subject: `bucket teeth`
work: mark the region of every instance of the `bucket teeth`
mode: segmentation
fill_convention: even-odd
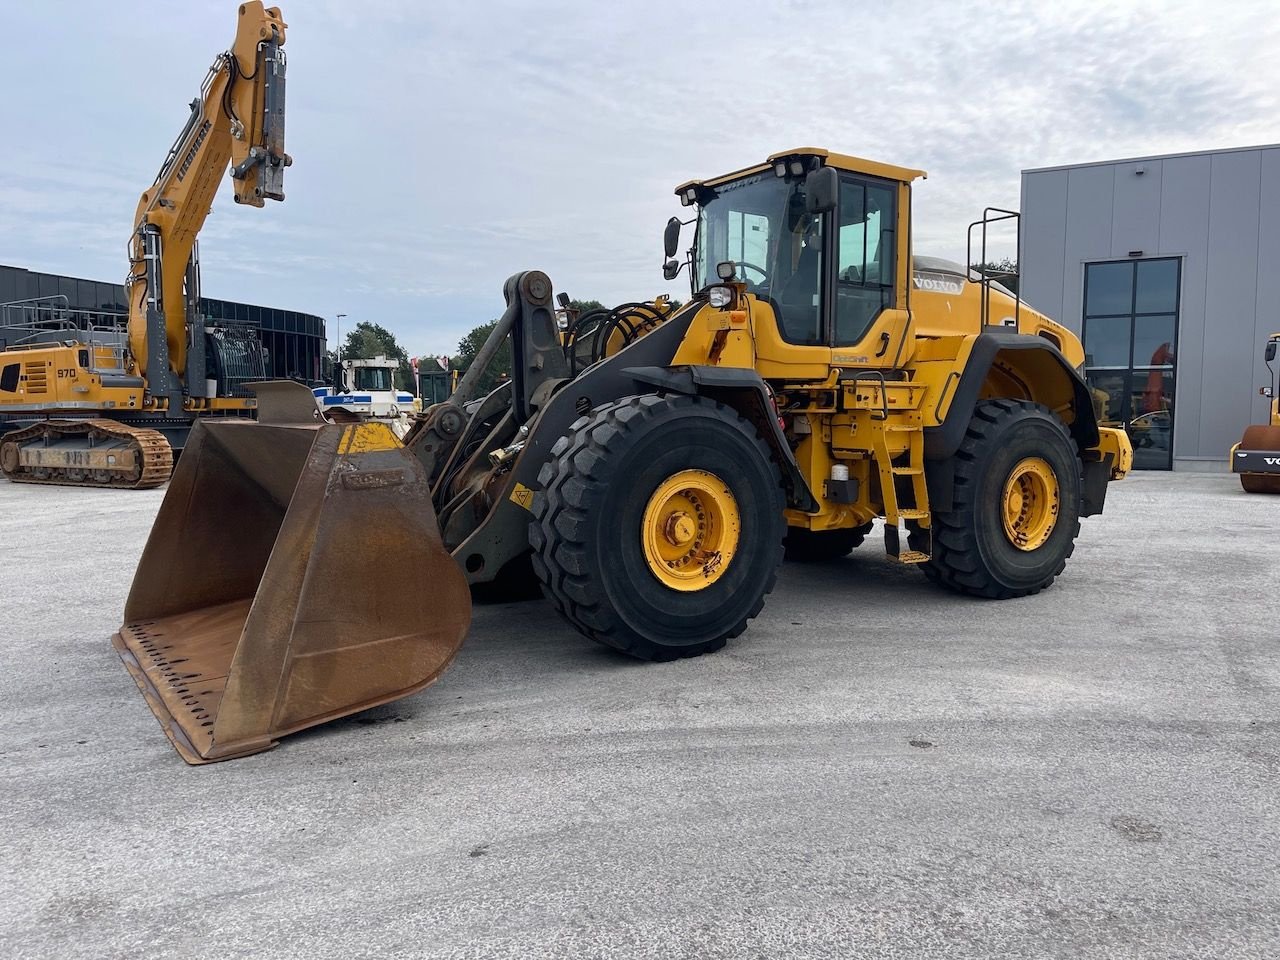
[[[112,641],[176,750],[191,764],[227,759],[271,748],[283,735],[414,693],[436,679],[452,661],[470,624],[470,600],[465,578],[441,543],[424,471],[384,424],[275,424],[230,420],[198,423],[178,464],[137,571],[122,626]]]

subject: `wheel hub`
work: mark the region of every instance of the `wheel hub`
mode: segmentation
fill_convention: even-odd
[[[1004,486],[1002,505],[1003,526],[1007,539],[1017,548],[1024,551],[1034,551],[1046,542],[1056,526],[1060,504],[1060,487],[1054,470],[1047,461],[1039,457],[1028,457],[1018,462],[1012,469]]]
[[[697,532],[696,522],[686,513],[679,511],[670,514],[665,521],[663,533],[668,543],[673,546],[682,546],[693,540]]]
[[[641,523],[641,535],[645,559],[653,575],[664,585],[679,591],[700,591],[718,580],[730,566],[738,544],[740,533],[740,516],[733,493],[720,478],[707,471],[690,469],[674,473],[650,495]]]

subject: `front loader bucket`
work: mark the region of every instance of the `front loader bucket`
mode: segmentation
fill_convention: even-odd
[[[176,469],[136,573],[121,628],[112,641],[170,740],[186,761],[195,764],[238,757],[271,748],[283,735],[411,694],[435,680],[453,660],[470,623],[470,600],[465,578],[442,545],[423,469],[383,423],[271,422],[264,403],[260,420],[201,421],[196,425]]]

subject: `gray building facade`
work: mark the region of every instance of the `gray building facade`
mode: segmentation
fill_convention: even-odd
[[[1263,146],[1026,170],[1021,177],[1021,294],[1028,303],[1080,334],[1085,345],[1087,378],[1109,422],[1125,424],[1134,442],[1136,467],[1151,469],[1227,469],[1227,453],[1248,424],[1265,422],[1267,407],[1257,388],[1268,381],[1261,353],[1267,335],[1280,329],[1280,146]]]

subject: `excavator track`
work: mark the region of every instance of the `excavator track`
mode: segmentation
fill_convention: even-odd
[[[78,486],[144,489],[159,486],[170,478],[174,461],[173,450],[165,436],[156,430],[133,426],[109,419],[51,420],[0,436],[0,468],[7,479],[16,482]]]

